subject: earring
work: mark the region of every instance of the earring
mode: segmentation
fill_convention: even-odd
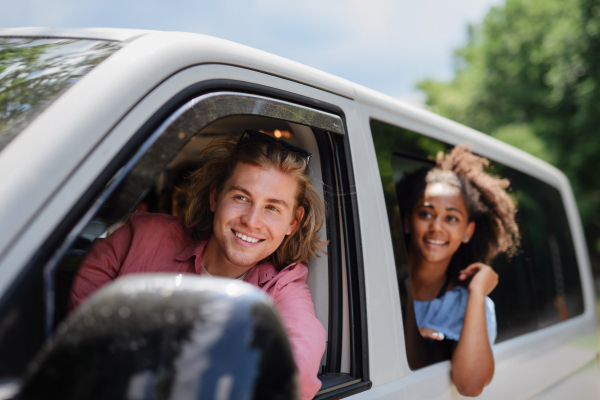
[[[466,236],[463,240],[463,244],[464,242],[465,244],[469,242],[470,239],[467,237]]]

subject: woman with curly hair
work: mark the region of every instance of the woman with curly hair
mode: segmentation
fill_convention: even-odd
[[[483,169],[490,164],[487,159],[473,155],[466,145],[459,145],[446,155],[440,152],[437,158],[437,166],[432,169],[422,169],[407,175],[398,183],[397,190],[407,246],[408,261],[410,273],[409,298],[413,298],[414,314],[409,306],[408,321],[415,323],[421,336],[435,341],[452,340],[452,379],[461,395],[478,396],[494,375],[493,343],[496,336],[494,304],[488,296],[498,283],[498,276],[488,264],[498,254],[514,255],[519,241],[519,231],[515,219],[516,209],[507,192],[509,181],[487,174]],[[408,343],[423,343],[422,339],[411,338],[410,329],[406,329]]]

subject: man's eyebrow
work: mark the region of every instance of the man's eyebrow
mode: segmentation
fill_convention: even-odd
[[[237,186],[233,186],[231,187],[230,187],[229,191],[233,191],[235,190],[240,191],[244,193],[249,196],[251,196],[250,192],[247,190],[241,187]]]
[[[268,199],[267,201],[270,203],[280,204],[285,207],[288,208],[288,204],[284,200],[278,199]]]
[[[267,202],[270,203],[279,204],[287,208],[289,208],[289,207],[286,201],[279,199],[267,199]],[[244,193],[250,197],[252,197],[249,191],[239,186],[232,186],[229,190],[229,191],[233,191],[235,190],[240,191]]]

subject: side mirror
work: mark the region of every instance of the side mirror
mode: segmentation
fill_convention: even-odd
[[[206,278],[192,275],[138,274],[121,278],[101,289],[72,314],[67,321],[58,326],[56,335],[31,365],[18,399],[193,399],[297,399],[296,371],[287,336],[268,296],[247,283],[230,279]]]

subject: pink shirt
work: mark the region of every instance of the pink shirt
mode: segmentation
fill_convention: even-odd
[[[136,212],[131,215],[125,224],[108,237],[98,242],[90,251],[81,266],[74,281],[69,304],[71,311],[89,296],[105,284],[123,275],[144,272],[202,273],[201,259],[207,241],[194,241],[186,232],[181,218],[163,214]],[[302,400],[312,399],[321,387],[321,383],[317,376],[321,358],[325,350],[326,336],[325,330],[315,316],[314,307],[306,281],[308,269],[304,264],[292,263],[279,272],[269,261],[263,261],[252,268],[243,280],[265,291],[272,298],[287,331],[300,380],[300,396]]]

